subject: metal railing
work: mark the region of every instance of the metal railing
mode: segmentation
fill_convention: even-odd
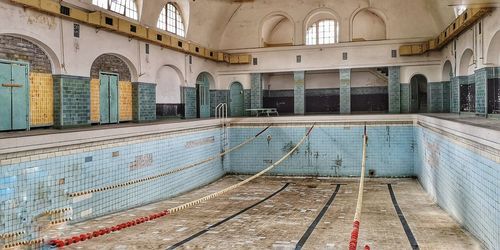
[[[227,122],[226,124],[227,118],[227,104],[225,103],[220,103],[216,106],[215,111],[215,119],[219,119],[221,127],[220,139],[221,143],[221,152],[225,151],[227,147],[227,141],[228,137],[227,132]]]

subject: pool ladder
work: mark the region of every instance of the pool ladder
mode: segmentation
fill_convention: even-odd
[[[221,148],[221,152],[225,151],[228,145],[228,140],[227,142],[228,137],[227,130],[227,104],[225,103],[220,103],[216,106],[215,111],[215,115],[217,120],[218,119],[220,123],[221,127],[220,134]]]

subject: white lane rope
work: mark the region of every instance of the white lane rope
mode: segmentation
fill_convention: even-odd
[[[356,207],[356,211],[354,216],[353,225],[353,229],[351,233],[351,237],[349,245],[349,250],[356,250],[357,246],[360,227],[360,222],[363,199],[364,182],[366,169],[366,150],[368,138],[366,130],[366,126],[365,124],[363,137],[362,156],[362,162],[359,187]]]
[[[303,138],[286,154],[280,159],[273,164],[263,170],[252,176],[238,183],[216,192],[198,199],[181,205],[176,207],[165,210],[170,214],[174,214],[172,213],[178,212],[187,208],[201,203],[208,200],[224,194],[237,188],[263,175],[271,170],[280,164],[297,150],[309,136],[311,132],[315,125],[313,124],[307,131]]]

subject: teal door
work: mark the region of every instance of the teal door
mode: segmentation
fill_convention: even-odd
[[[118,97],[118,76],[114,74],[107,74],[101,73],[100,76],[100,124],[118,123],[119,116]]]
[[[29,105],[28,107],[29,102],[28,95],[29,91],[28,76],[28,65],[22,64],[4,62],[0,62],[0,131],[13,130],[28,129],[29,112],[28,114]]]
[[[5,130],[12,130],[12,107],[11,88],[4,86],[11,83],[11,64],[0,63],[0,84],[3,86],[0,86],[0,130],[4,131]]]
[[[236,82],[231,85],[230,90],[230,111],[231,117],[238,117],[243,116],[244,112],[244,99],[243,88],[241,84],[242,83]]]
[[[209,82],[208,75],[204,73],[203,73],[198,76],[197,83],[197,117],[200,118],[206,118],[210,117],[210,101]]]

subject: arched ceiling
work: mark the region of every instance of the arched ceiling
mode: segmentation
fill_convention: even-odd
[[[220,40],[233,38],[227,34],[239,31],[245,33],[247,29],[256,29],[262,18],[273,11],[282,11],[292,15],[297,25],[301,25],[301,20],[312,10],[324,7],[334,8],[338,7],[336,11],[344,16],[348,16],[352,13],[342,13],[369,6],[377,6],[387,14],[389,20],[399,19],[404,20],[409,17],[404,13],[421,12],[414,15],[427,20],[424,28],[430,30],[431,35],[436,35],[455,18],[454,6],[462,5],[472,7],[478,7],[487,4],[496,7],[500,7],[500,0],[286,0],[174,0],[189,17],[186,21],[188,39],[212,48],[218,48],[225,43]],[[156,22],[162,7],[169,0],[137,0],[140,16],[140,23],[150,27],[156,27]],[[96,9],[90,5],[93,0],[64,0],[64,1],[91,9]],[[419,25],[420,20],[408,20],[415,25]]]
[[[186,38],[193,41],[215,49],[218,45],[220,36],[232,14],[237,10],[241,3],[230,0],[137,0],[139,6],[142,4],[141,15],[141,23],[151,27],[156,27],[157,20],[163,6],[169,1],[174,2],[180,7],[184,16],[185,23],[187,30]]]

